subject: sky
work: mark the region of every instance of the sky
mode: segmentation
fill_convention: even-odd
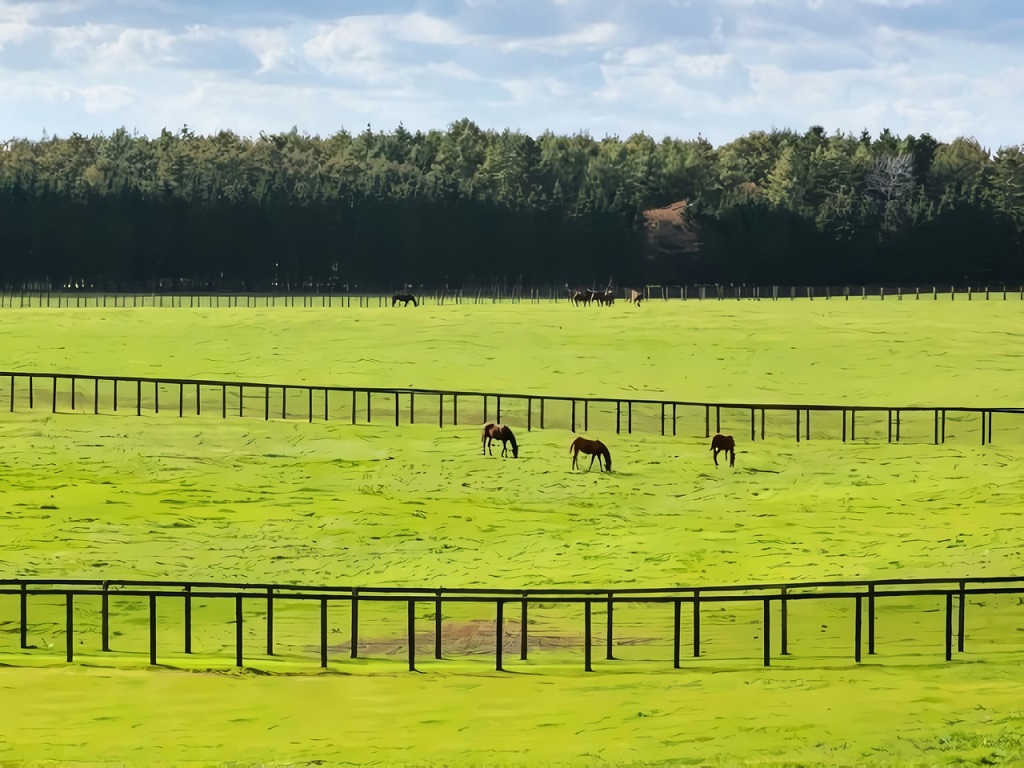
[[[201,135],[227,130],[249,137],[291,130],[327,136],[339,130],[443,129],[463,117],[486,129],[627,136],[635,133],[691,139],[701,135],[717,146],[755,130],[825,128],[829,133],[889,130],[901,136],[926,132],[943,141],[969,135],[991,149],[1024,143],[1024,3],[1015,0],[490,0],[0,0],[0,138],[108,134],[120,127],[150,136],[187,126]]]

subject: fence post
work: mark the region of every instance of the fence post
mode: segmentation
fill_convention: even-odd
[[[700,657],[700,590],[694,590],[693,595],[693,657]]]
[[[28,595],[27,584],[23,582],[20,586],[20,648],[25,649],[28,647],[27,642],[27,599]]]
[[[320,599],[320,658],[321,668],[327,669],[328,665],[328,645],[327,641],[328,637],[328,603],[327,598],[322,596]]]
[[[435,595],[435,659],[442,660],[442,591],[438,589]],[[525,623],[525,600],[524,602],[524,625]]]
[[[109,653],[109,603],[108,582],[104,581],[103,586],[103,591],[101,597],[101,651]]]
[[[855,599],[855,662],[861,663],[862,634],[862,598],[859,594]]]
[[[771,625],[770,602],[770,598],[763,598],[763,630],[764,634],[763,641],[763,648],[764,666],[770,666],[770,631]]]
[[[69,591],[66,595],[66,661],[70,664],[73,660],[73,644],[74,640],[73,636],[74,618],[73,600],[74,594]]]
[[[585,608],[585,671],[592,672],[592,625],[591,604],[591,600],[585,600],[584,604]]]
[[[312,387],[308,387],[308,422],[312,424],[313,418],[313,402]]]
[[[875,655],[875,585],[869,582],[868,589],[868,655]]]
[[[273,656],[274,634],[274,593],[272,587],[268,587],[266,600],[267,604],[267,621],[266,652],[268,656]]]
[[[620,434],[621,420],[621,401],[617,400],[616,403],[616,434]],[[12,378],[12,394],[13,392],[13,376]],[[12,396],[12,412],[13,410],[13,394]]]
[[[681,622],[681,600],[677,598],[674,602],[673,641],[673,666],[676,670],[680,668]]]
[[[571,403],[571,432],[576,433],[576,401],[574,398]]]
[[[52,403],[51,412],[56,414],[57,392],[57,377],[55,374],[52,378]]]
[[[796,407],[795,411],[796,429],[796,442],[799,443],[800,441],[800,409]]]
[[[282,398],[282,403],[281,416],[282,420],[287,419],[287,413],[286,406],[287,394],[288,386],[281,386]]]
[[[609,592],[607,596],[606,625],[606,660],[614,660],[613,647],[613,593]]]
[[[781,590],[780,610],[781,618],[781,623],[780,630],[781,634],[780,655],[788,655],[788,605],[787,590],[784,586]]]
[[[675,437],[677,433],[677,403],[672,403],[672,433]]]
[[[351,606],[351,651],[350,655],[353,659],[357,658],[358,652],[358,608],[359,602],[358,593],[358,589],[352,589]]]
[[[415,419],[414,415],[415,411],[415,404],[414,400],[415,396],[415,392],[410,392],[410,424],[415,424]],[[396,401],[398,396],[396,391]]]
[[[407,603],[408,661],[409,667],[409,671],[416,671],[415,664],[415,654],[416,650],[415,637],[415,600],[409,599]]]
[[[186,584],[184,596],[184,652],[191,655],[191,587]]]
[[[528,400],[527,417],[527,430],[530,431],[532,430],[532,397],[528,397],[527,400]]]
[[[499,599],[496,603],[496,650],[496,671],[503,671],[502,659],[503,645],[503,601]]]
[[[183,383],[179,381],[179,418],[183,417]],[[114,384],[115,390],[115,411],[116,409],[116,379]]]
[[[150,665],[155,666],[157,663],[157,618],[156,593],[152,593],[148,596],[149,600],[149,647]]]
[[[965,612],[965,581],[961,580],[959,584],[960,590],[958,604],[958,652],[964,652]]]
[[[501,398],[500,394],[495,396],[496,402],[496,423],[501,423]]]
[[[584,432],[589,432],[589,399],[584,401]]]
[[[399,399],[400,395],[397,389],[394,393],[394,412],[395,426],[398,427],[399,425]]]
[[[236,667],[243,667],[243,626],[242,595],[238,594],[235,596],[236,640]]]
[[[99,379],[98,377],[94,377],[94,415],[98,414],[98,383]],[[12,387],[12,411],[13,409],[13,385]]]
[[[945,660],[950,661],[952,657],[952,604],[953,592],[947,592],[945,596]]]

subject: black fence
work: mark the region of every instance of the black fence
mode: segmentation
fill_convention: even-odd
[[[319,661],[322,668],[329,667],[330,607],[339,604],[348,605],[350,659],[360,657],[360,608],[380,604],[404,608],[408,670],[417,670],[417,610],[424,603],[432,609],[432,657],[437,661],[446,658],[442,642],[444,614],[459,605],[490,606],[488,622],[494,621],[494,668],[502,672],[510,651],[505,621],[518,612],[518,637],[512,637],[511,655],[528,660],[531,611],[539,605],[582,608],[582,661],[585,671],[593,671],[594,649],[603,646],[606,661],[616,660],[616,610],[639,604],[671,611],[673,668],[682,668],[684,641],[682,623],[685,608],[688,620],[687,644],[694,658],[708,655],[702,648],[701,612],[725,604],[751,604],[760,608],[761,662],[768,667],[774,658],[793,655],[790,628],[790,610],[807,601],[843,601],[852,608],[853,642],[847,655],[859,663],[865,648],[869,656],[878,653],[876,625],[887,618],[881,606],[897,598],[932,597],[944,608],[943,646],[934,650],[950,661],[954,651],[965,652],[967,602],[973,597],[979,610],[985,608],[977,598],[994,595],[1024,595],[1024,577],[994,577],[950,579],[896,579],[650,589],[434,589],[426,588],[297,586],[293,585],[125,580],[64,580],[0,579],[0,595],[18,597],[20,651],[29,651],[34,606],[56,597],[63,602],[63,621],[49,621],[47,625],[63,626],[65,660],[71,663],[84,646],[85,637],[76,630],[76,606],[99,603],[99,652],[110,653],[112,636],[123,636],[114,627],[128,616],[112,608],[113,602],[141,598],[148,606],[148,660],[152,666],[167,658],[193,654],[193,603],[200,600],[225,602],[234,609],[234,665],[245,667],[246,604],[260,604],[266,649],[248,651],[249,658],[269,659],[275,656],[275,607],[297,602],[313,603],[319,610]],[[162,652],[158,628],[161,608],[180,617],[174,644],[180,651],[169,651],[170,640],[164,638]],[[595,616],[599,611],[604,621],[604,637],[595,643]],[[903,607],[891,614],[894,618],[907,610]],[[914,639],[903,637],[897,642],[908,643]],[[772,638],[778,641],[777,651],[773,651]],[[1019,612],[1020,597],[1013,610]]]
[[[0,371],[0,403],[6,401],[10,412],[45,407],[52,413],[117,413],[233,416],[264,419],[341,420],[356,424],[402,424],[433,423],[440,427],[503,421],[526,430],[552,428],[589,432],[593,430],[630,434],[637,432],[710,437],[724,431],[755,441],[771,434],[791,434],[796,441],[818,439],[907,441],[945,443],[949,437],[989,444],[996,433],[1014,439],[1024,439],[1024,408],[937,406],[877,406],[726,403],[536,395],[402,388],[360,388],[182,379]],[[994,415],[1000,418],[999,433],[994,428]]]
[[[426,288],[391,291],[346,291],[314,290],[287,292],[233,290],[188,292],[179,290],[113,291],[59,287],[8,287],[0,290],[0,308],[106,308],[175,307],[204,308],[271,307],[338,308],[391,306],[395,293],[412,293],[420,305],[569,302],[576,291],[563,286],[524,287],[495,285],[457,288]],[[924,285],[799,286],[698,284],[692,285],[650,285],[610,289],[617,300],[629,300],[635,289],[647,300],[692,300],[696,301],[830,299],[931,300],[942,298],[968,300],[1024,300],[1024,285]],[[604,286],[596,286],[598,292],[604,291]]]

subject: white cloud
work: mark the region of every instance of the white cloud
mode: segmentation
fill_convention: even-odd
[[[972,9],[939,0],[708,0],[697,2],[631,0],[629,6],[585,0],[539,2],[527,17],[512,0],[433,0],[431,10],[326,18],[303,6],[303,17],[281,0],[252,0],[244,14],[224,6],[154,2],[144,6],[86,0],[24,3],[0,0],[0,105],[5,132],[38,137],[44,125],[52,133],[110,131],[122,124],[152,134],[187,123],[195,130],[231,129],[249,135],[292,127],[325,134],[346,126],[440,128],[464,115],[489,128],[518,127],[529,132],[591,130],[594,134],[647,132],[691,137],[701,133],[719,144],[751,130],[822,124],[828,129],[930,133],[946,141],[964,132],[992,146],[1024,141],[1024,72],[1014,36],[1024,12],[1007,4],[983,26]]]
[[[514,51],[527,50],[564,55],[581,48],[599,48],[607,46],[618,38],[619,32],[617,25],[609,22],[600,22],[585,26],[567,33],[556,35],[510,39],[498,44],[498,50],[505,53]]]

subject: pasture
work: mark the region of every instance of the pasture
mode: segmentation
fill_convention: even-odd
[[[612,448],[615,473],[569,471],[568,429],[517,430],[520,460],[481,456],[479,427],[390,426],[208,417],[19,413],[0,418],[5,468],[0,484],[5,540],[1,577],[169,578],[408,586],[659,586],[854,578],[1011,575],[1020,567],[1023,442],[1015,429],[985,448],[967,438],[936,446],[866,438],[850,445],[820,438],[797,444],[786,431],[751,444],[737,428],[737,467],[714,467],[704,438],[594,432]],[[187,659],[174,644],[181,623],[170,609],[161,613],[161,660],[172,669],[146,670],[144,605],[122,597],[115,612],[113,654],[98,652],[95,605],[79,605],[80,666],[66,667],[59,651],[61,605],[32,602],[32,651],[17,650],[17,599],[0,597],[0,663],[46,669],[6,668],[0,678],[0,706],[15,713],[0,730],[0,758],[79,760],[414,761],[420,764],[788,761],[830,763],[1020,759],[1022,734],[1014,674],[1024,652],[1016,598],[992,598],[969,608],[967,653],[943,662],[939,600],[919,597],[879,608],[879,654],[853,665],[849,609],[815,602],[792,612],[791,656],[767,670],[759,667],[758,609],[734,606],[708,616],[704,656],[671,670],[671,614],[651,606],[623,611],[618,659],[582,673],[579,611],[542,606],[531,615],[532,659],[493,672],[493,613],[464,605],[445,616],[447,659],[422,663],[422,676],[403,671],[403,612],[375,606],[365,618],[363,659],[348,660],[345,608],[332,614],[330,671],[317,674],[315,608],[297,605],[281,609],[278,656],[259,654],[260,615],[247,616],[249,665],[270,675],[230,672],[231,610],[214,602],[196,609],[197,652]],[[0,348],[9,370],[216,378],[298,384],[435,387],[547,394],[865,404],[1022,406],[1017,351],[1006,343],[1019,303],[813,302],[652,302],[643,306],[479,305],[383,309],[172,309],[4,310]],[[428,644],[431,611],[419,615]]]

